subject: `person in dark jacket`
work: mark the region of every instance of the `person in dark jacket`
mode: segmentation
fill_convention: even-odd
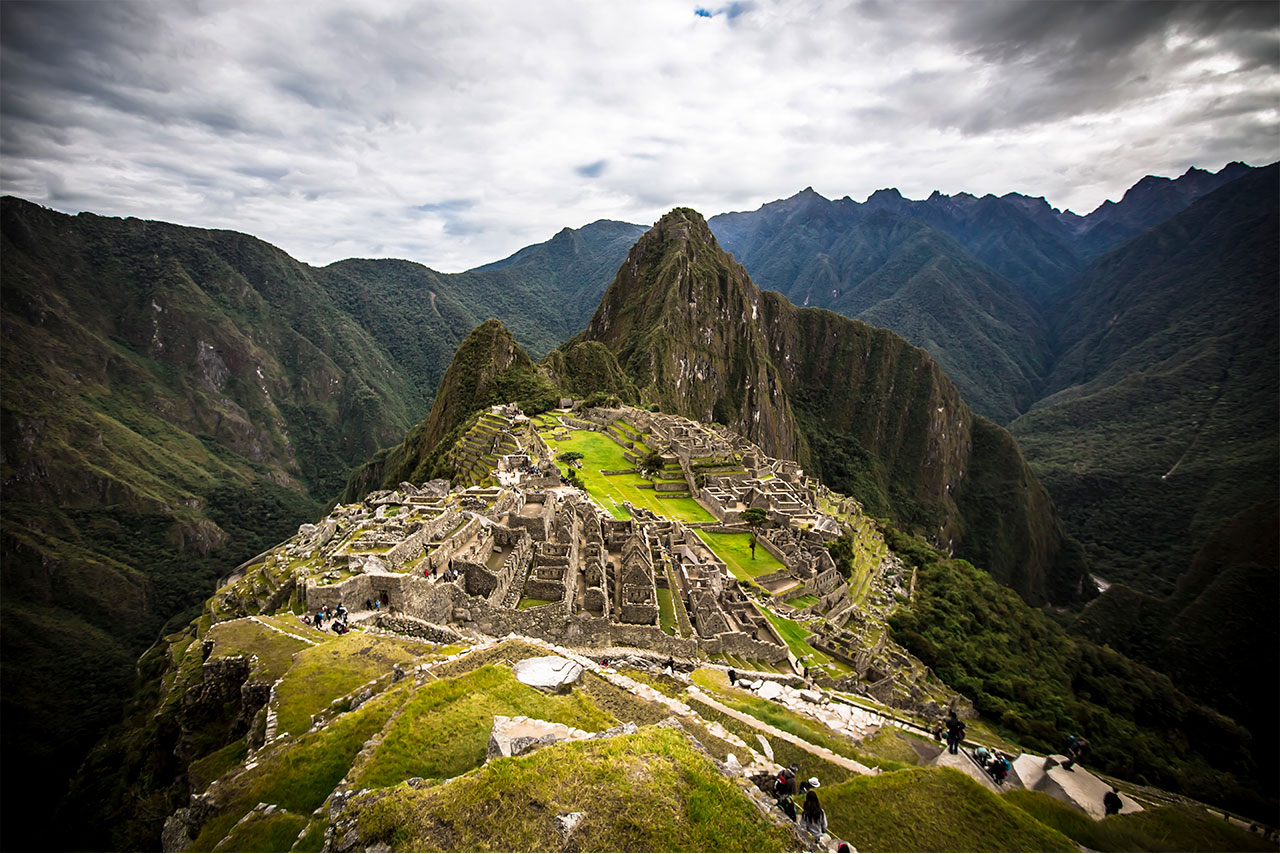
[[[732,667],[728,671],[728,676],[731,686],[736,686],[737,676],[736,672]]]
[[[1105,794],[1104,801],[1105,814],[1108,816],[1118,814],[1121,810],[1123,805],[1116,787],[1112,787],[1110,791]]]
[[[1066,754],[1068,760],[1062,764],[1063,768],[1069,771],[1074,771],[1073,766],[1086,754],[1088,747],[1087,739],[1071,736],[1068,742]]]
[[[951,712],[946,724],[947,732],[948,751],[952,754],[958,754],[960,745],[964,739],[965,735],[965,725],[958,718],[954,710]]]
[[[775,797],[780,797],[795,795],[797,791],[796,776],[797,766],[793,764],[791,767],[783,769],[778,775],[775,781],[774,790]]]

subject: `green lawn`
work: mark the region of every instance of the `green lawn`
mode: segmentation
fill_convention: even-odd
[[[1098,851],[1275,851],[1277,846],[1222,819],[1221,814],[1188,807],[1154,807],[1139,813],[1111,816],[1098,822],[1042,792],[1015,790],[1004,795],[1006,800],[1022,809],[1041,822],[1058,830],[1087,848]]]
[[[278,687],[278,724],[280,731],[299,735],[310,728],[312,715],[324,710],[334,698],[349,693],[371,679],[389,672],[394,664],[408,662],[428,651],[425,645],[399,639],[374,636],[357,631],[332,638],[329,642],[303,650],[295,656],[294,663]]]
[[[360,811],[358,822],[364,845],[388,846],[392,851],[561,851],[797,851],[801,844],[791,824],[776,825],[763,815],[738,784],[718,772],[709,757],[698,751],[680,731],[659,727],[646,727],[637,733],[604,740],[572,742],[545,747],[517,760],[498,759],[443,786],[420,789],[405,786],[355,799],[347,809]],[[568,847],[555,818],[569,812],[582,813]]]
[[[549,604],[554,600],[546,600],[527,597],[522,597],[517,604],[517,609],[527,609]]]
[[[714,518],[708,511],[691,498],[675,498],[659,499],[653,489],[641,489],[639,485],[651,483],[636,474],[602,476],[601,470],[612,471],[629,469],[635,466],[624,457],[625,449],[610,437],[597,431],[572,430],[567,441],[557,442],[547,436],[546,441],[556,455],[571,451],[582,453],[581,467],[577,471],[588,491],[615,519],[627,519],[629,515],[621,505],[625,500],[671,519],[686,522],[714,522]],[[563,471],[568,471],[564,464],[558,463]]]
[[[849,666],[810,646],[804,639],[810,632],[795,621],[780,616],[757,604],[757,608],[781,636],[793,654],[798,658],[807,658],[810,667],[820,667],[837,676],[850,672]]]
[[[483,765],[494,715],[523,716],[560,723],[590,731],[602,731],[618,723],[616,719],[597,705],[584,689],[562,695],[546,695],[517,681],[508,667],[487,665],[462,677],[426,683],[418,689],[406,708],[353,778],[359,786],[374,788],[393,785],[414,776],[432,779],[452,778]]]
[[[757,546],[754,559],[751,555],[749,533],[717,533],[705,531],[697,531],[698,535],[709,548],[725,563],[736,578],[745,581],[783,569],[783,565],[761,546]]]
[[[259,656],[254,677],[266,681],[273,681],[284,675],[292,665],[294,653],[309,648],[306,643],[281,633],[250,619],[240,619],[213,625],[204,638],[215,642],[212,657],[221,657],[242,654]],[[301,636],[308,633],[299,631],[293,633]]]
[[[811,606],[815,604],[819,601],[819,597],[810,594],[800,596],[785,600],[787,604],[798,609],[803,609]]]
[[[911,768],[872,777],[854,777],[829,788],[824,784],[819,793],[828,818],[830,832],[862,851],[1077,851],[1077,846],[1061,833],[1041,823],[958,772],[948,769]]]
[[[671,591],[667,588],[658,587],[657,591],[659,608],[660,628],[668,635],[676,635],[676,616]]]

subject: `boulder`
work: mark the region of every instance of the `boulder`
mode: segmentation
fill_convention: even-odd
[[[450,484],[448,480],[444,479],[436,479],[424,483],[419,491],[422,494],[429,497],[443,497],[449,494],[450,488]]]
[[[524,684],[549,692],[566,691],[582,677],[583,669],[580,664],[558,656],[546,656],[526,659],[516,663],[513,668],[515,678]]]
[[[759,687],[757,692],[760,697],[767,700],[775,700],[782,696],[784,692],[783,687],[775,682],[769,681],[765,681]]]
[[[545,745],[552,744],[569,739],[574,731],[569,727],[563,724],[531,719],[522,716],[512,717],[497,715],[494,719],[493,727],[487,749],[486,761],[499,757],[518,756]]]

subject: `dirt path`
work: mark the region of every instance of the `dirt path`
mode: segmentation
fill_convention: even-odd
[[[747,714],[738,711],[721,703],[693,685],[688,690],[690,695],[709,706],[773,738],[786,741],[797,747],[834,764],[862,775],[878,774],[878,769],[874,770],[856,761],[840,755],[763,722]]]

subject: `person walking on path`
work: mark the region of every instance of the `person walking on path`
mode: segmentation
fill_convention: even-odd
[[[801,816],[798,823],[800,828],[810,833],[816,837],[821,835],[826,831],[827,823],[825,813],[821,807],[816,791],[810,789],[806,795]]]
[[[731,687],[736,685],[737,676],[736,672],[732,667],[728,671],[728,676],[730,683]]]
[[[1088,743],[1086,739],[1073,736],[1069,737],[1066,754],[1068,760],[1062,764],[1063,768],[1069,771],[1074,771],[1073,767],[1085,754],[1088,748]]]
[[[1118,814],[1122,808],[1122,802],[1120,798],[1116,787],[1112,787],[1110,791],[1106,793],[1103,800],[1105,812],[1107,816]]]
[[[965,724],[959,720],[954,710],[952,710],[946,724],[947,728],[947,734],[948,750],[950,754],[958,754],[960,745],[964,739],[965,735]]]

